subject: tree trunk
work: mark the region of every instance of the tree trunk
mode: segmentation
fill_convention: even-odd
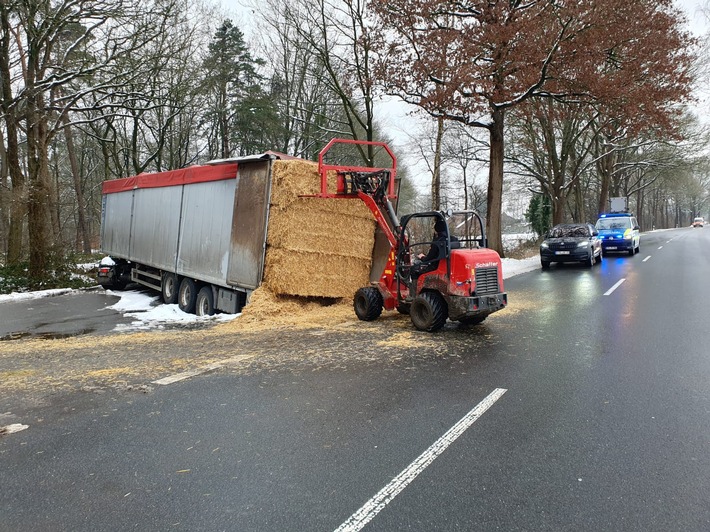
[[[82,185],[71,128],[68,117],[64,114],[62,121],[64,128],[64,132],[72,175],[77,204],[77,208],[78,224],[77,233],[81,238],[76,240],[81,240],[83,253],[91,253],[91,246],[88,226],[86,220],[86,212]]]
[[[10,72],[10,41],[12,33],[9,21],[7,9],[4,4],[0,8],[0,30],[2,30],[2,39],[0,39],[0,108],[4,117],[7,147],[5,154],[5,158],[10,179],[12,183],[10,198],[10,212],[7,239],[7,265],[17,265],[23,260],[23,228],[26,211],[25,184],[25,176],[20,165],[18,137],[18,125],[15,110],[9,107],[13,99],[12,88],[10,84],[2,81],[12,79]]]
[[[495,107],[492,113],[493,122],[489,129],[490,135],[490,160],[487,205],[487,225],[488,247],[498,252],[500,256],[504,256],[502,241],[502,229],[501,225],[502,209],[503,177],[504,143],[504,124],[505,110]]]
[[[441,186],[441,155],[444,130],[444,121],[443,117],[439,117],[437,123],[437,132],[434,157],[434,165],[432,177],[431,191],[432,201],[431,206],[432,210],[441,210],[441,204],[440,190]]]
[[[553,193],[553,197],[551,198],[552,216],[552,226],[554,226],[562,223],[564,218],[564,214],[566,198],[561,193],[561,191],[557,190]]]
[[[51,229],[49,225],[51,206],[51,187],[49,183],[48,151],[47,146],[48,139],[46,121],[39,117],[37,101],[28,98],[27,125],[28,171],[29,186],[27,202],[28,206],[28,223],[30,252],[29,273],[31,287],[35,289],[40,287],[40,280],[47,275],[51,248]]]

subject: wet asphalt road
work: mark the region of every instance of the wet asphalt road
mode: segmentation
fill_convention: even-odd
[[[710,332],[707,303],[710,299],[710,230],[656,232],[643,237],[640,255],[609,257],[592,269],[571,264],[521,275],[506,282],[511,309],[467,333],[452,326],[433,336],[422,335],[421,346],[376,347],[365,332],[282,333],[285,350],[317,352],[338,343],[341,357],[328,365],[288,364],[255,371],[218,370],[141,394],[106,393],[65,396],[42,411],[42,419],[23,432],[0,438],[0,530],[337,530],[393,530],[710,531]],[[507,392],[416,475],[397,480],[401,490],[385,501],[373,499],[496,388]],[[370,521],[355,525],[347,519],[363,507]],[[236,344],[231,355],[246,353]]]
[[[63,338],[88,334],[104,334],[110,332],[120,323],[130,323],[130,319],[123,316],[120,312],[106,308],[118,302],[119,297],[107,294],[101,289],[88,291],[74,292],[62,295],[26,300],[0,302],[0,340],[24,338],[39,338],[50,339]]]

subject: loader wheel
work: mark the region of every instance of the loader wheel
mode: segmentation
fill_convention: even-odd
[[[177,275],[166,272],[162,274],[161,289],[162,298],[165,304],[173,304],[177,303],[178,297],[178,288]]]
[[[195,307],[197,294],[196,285],[194,281],[188,278],[183,278],[178,291],[178,306],[183,312],[190,313],[195,313]]]
[[[413,300],[410,310],[410,315],[412,322],[417,329],[430,332],[437,331],[443,327],[447,319],[448,312],[446,303],[442,296],[437,292],[424,292]]]
[[[195,311],[198,316],[209,316],[214,315],[215,311],[214,306],[214,300],[213,291],[211,286],[203,286],[198,293],[196,298]]]
[[[381,315],[383,307],[383,298],[377,288],[371,287],[366,287],[364,288],[360,288],[356,293],[354,299],[354,310],[359,319],[363,321],[374,321]]]

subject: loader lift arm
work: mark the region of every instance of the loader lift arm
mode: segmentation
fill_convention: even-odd
[[[398,245],[396,234],[400,224],[391,201],[397,198],[395,192],[396,158],[387,145],[381,142],[353,140],[349,139],[333,139],[319,152],[319,172],[321,180],[321,190],[317,197],[328,198],[360,198],[367,206],[373,214],[379,226],[389,242],[392,249],[396,249]],[[391,159],[391,167],[366,167],[351,165],[341,165],[329,164],[325,162],[326,155],[330,150],[340,144],[370,145],[381,147]],[[334,172],[337,178],[336,192],[328,192],[328,172]]]

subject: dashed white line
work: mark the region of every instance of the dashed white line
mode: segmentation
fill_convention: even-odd
[[[606,292],[605,291],[604,295],[607,296],[613,293],[625,280],[625,278],[623,278],[620,280],[614,285]]]
[[[452,443],[500,398],[508,390],[497,388],[460,420],[393,480],[368,501],[346,521],[336,529],[336,532],[354,532],[359,531],[369,522],[408,485]]]
[[[659,250],[663,248],[662,244],[661,246],[658,247]]]
[[[642,262],[644,262],[648,261],[651,257],[650,255],[648,256],[645,258],[644,258]]]
[[[216,363],[193,370],[190,370],[152,381],[153,384],[164,385],[168,385],[205,373],[221,368],[223,364]]]
[[[0,435],[4,435],[9,434],[16,433],[27,429],[30,426],[22,424],[16,423],[0,427]]]
[[[253,358],[253,355],[241,355],[226,359],[192,370],[190,370],[152,381],[153,384],[163,385],[167,385],[182,381],[192,377],[220,369],[225,366]]]

